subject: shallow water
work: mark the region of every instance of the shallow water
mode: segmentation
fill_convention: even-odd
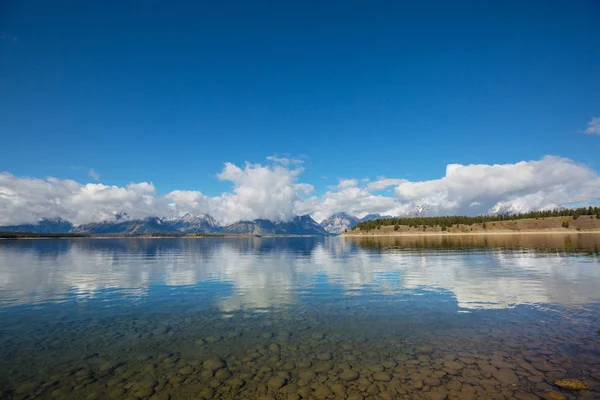
[[[487,236],[379,238],[74,239],[0,241],[0,398],[85,399],[200,399],[204,398],[263,399],[473,399],[600,398],[600,239],[600,235],[507,235]],[[573,393],[554,386],[554,379],[573,378],[586,382],[590,389]]]

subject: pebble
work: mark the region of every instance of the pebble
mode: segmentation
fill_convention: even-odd
[[[359,374],[357,371],[351,370],[346,370],[339,375],[340,379],[344,380],[345,381],[353,381],[359,378]]]
[[[313,371],[303,371],[299,373],[299,376],[301,379],[305,379],[309,381],[314,379],[316,377],[316,373]]]
[[[286,383],[286,379],[283,378],[278,376],[278,377],[271,378],[268,382],[267,385],[270,389],[277,390],[278,390],[283,387]]]
[[[324,400],[331,394],[331,390],[326,386],[320,386],[314,391],[313,395],[319,400]]]
[[[308,386],[305,386],[298,389],[297,393],[301,398],[305,399],[309,399],[311,396],[313,392],[313,390],[312,388]]]
[[[230,371],[224,368],[220,369],[215,373],[215,378],[222,380],[224,380],[230,378],[232,374],[231,375]]]
[[[237,389],[241,388],[245,384],[244,380],[238,377],[233,377],[226,382],[228,386],[233,387],[231,388]]]
[[[205,361],[204,360],[203,367],[206,369],[210,370],[215,371],[226,366],[225,362],[222,359],[218,358],[213,358]]]
[[[187,366],[179,370],[179,373],[183,375],[188,375],[192,374],[194,370],[193,369],[191,366]]]
[[[545,400],[566,400],[566,397],[563,395],[557,392],[553,391],[548,391],[543,393],[542,394],[542,398]]]
[[[387,382],[391,380],[392,378],[390,374],[386,372],[378,372],[374,374],[373,375],[373,379],[377,380],[375,381]]]
[[[493,377],[497,379],[500,382],[504,384],[510,384],[508,385],[518,384],[519,380],[517,376],[512,370],[506,369],[500,369],[496,371],[498,372],[493,373]]]
[[[273,343],[269,346],[269,350],[272,352],[280,352],[281,348],[279,344],[275,343]]]
[[[558,379],[553,382],[553,384],[563,389],[567,390],[576,391],[585,390],[589,389],[589,385],[585,382],[579,380],[573,379]]]

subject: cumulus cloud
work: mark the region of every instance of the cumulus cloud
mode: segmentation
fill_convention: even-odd
[[[36,222],[42,218],[64,218],[75,224],[115,220],[117,214],[125,212],[132,218],[143,218],[149,216],[176,216],[186,214],[210,214],[223,224],[262,218],[278,221],[288,220],[297,215],[309,214],[318,222],[336,212],[346,212],[361,217],[369,213],[379,213],[383,215],[404,215],[418,205],[429,204],[429,215],[458,214],[474,215],[488,212],[495,207],[508,208],[522,212],[600,200],[600,179],[595,171],[568,159],[548,155],[540,160],[518,162],[513,164],[477,165],[449,164],[443,177],[434,180],[420,181],[383,177],[373,182],[355,179],[344,179],[321,195],[311,195],[314,186],[299,180],[304,169],[270,159],[269,165],[247,163],[241,166],[226,162],[217,178],[231,183],[231,190],[216,196],[208,196],[199,191],[176,190],[159,197],[153,184],[147,182],[133,183],[123,186],[111,186],[100,183],[81,184],[75,181],[50,178],[43,179],[13,176],[9,173],[0,173],[0,225]],[[394,194],[383,195],[375,192],[394,186]]]
[[[358,186],[358,180],[356,179],[340,179],[337,188],[342,189],[354,187]]]
[[[600,117],[595,117],[588,123],[588,127],[585,129],[584,133],[591,135],[594,134],[600,135]]]
[[[293,218],[295,205],[305,195],[310,193],[313,189],[313,185],[296,182],[303,169],[289,169],[282,166],[265,166],[247,163],[243,169],[231,163],[226,163],[222,172],[217,175],[219,179],[233,182],[233,193],[223,193],[219,198],[221,209],[219,215],[220,219],[229,222],[249,219],[264,218],[276,221],[284,221]]]
[[[35,222],[43,218],[63,218],[77,224],[114,219],[115,214],[124,211],[133,217],[138,217],[142,218],[154,214],[156,210],[160,209],[161,204],[166,205],[166,201],[155,196],[156,191],[152,183],[133,183],[122,187],[99,184],[81,184],[72,180],[63,180],[51,177],[43,179],[16,177],[8,173],[0,173],[0,225],[14,224]]]
[[[401,202],[416,204],[421,203],[429,204],[438,214],[472,214],[474,205],[478,212],[484,213],[500,202],[520,203],[522,211],[555,207],[562,204],[581,201],[600,197],[600,180],[594,171],[569,159],[552,156],[548,156],[538,161],[524,161],[513,164],[479,165],[469,165],[451,164],[447,166],[445,176],[439,179],[419,182],[404,182],[396,187],[395,192]]]

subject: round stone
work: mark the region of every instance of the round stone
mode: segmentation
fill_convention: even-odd
[[[320,386],[314,391],[313,395],[319,400],[325,400],[331,394],[331,390],[328,387],[324,386]]]
[[[213,397],[215,392],[214,391],[212,388],[205,387],[200,391],[199,396],[200,399],[212,399]]]
[[[517,376],[512,370],[506,369],[500,369],[498,370],[492,374],[500,383],[505,384],[511,385],[515,384],[515,385],[519,383],[519,380]]]
[[[194,370],[193,369],[191,366],[185,366],[185,367],[179,370],[179,373],[183,375],[188,375],[192,374]]]
[[[270,389],[277,390],[278,390],[284,386],[287,380],[283,378],[278,376],[278,377],[271,378],[268,382],[267,385]]]
[[[545,400],[566,400],[566,397],[559,393],[554,391],[547,391],[542,394],[542,398]]]
[[[327,361],[332,359],[333,358],[331,353],[321,353],[317,355],[317,359],[323,361]]]
[[[351,370],[345,370],[347,371],[342,372],[339,377],[343,380],[346,381],[353,381],[359,378],[359,374],[357,371]]]
[[[235,389],[239,389],[241,387],[245,384],[244,380],[238,377],[233,377],[235,378],[232,378],[227,381],[227,385]]]
[[[281,349],[280,345],[276,343],[272,343],[269,347],[270,351],[273,352],[279,352]]]
[[[295,394],[299,388],[298,387],[297,385],[293,384],[289,384],[280,389],[280,392],[284,394]]]
[[[302,379],[308,380],[308,381],[312,380],[316,377],[316,373],[313,371],[303,371],[299,373],[299,377]]]
[[[218,358],[207,359],[203,364],[204,368],[210,370],[215,371],[221,368],[225,367],[225,363],[222,359]]]
[[[343,384],[337,383],[332,385],[331,386],[331,390],[337,395],[343,397],[345,397],[346,392],[346,388]]]
[[[223,368],[221,369],[220,369],[215,373],[215,377],[218,379],[223,380],[227,379],[231,377],[231,373],[227,369]]]
[[[375,381],[387,382],[391,380],[392,378],[390,374],[386,372],[378,372],[374,374],[373,375],[373,379],[377,380]]]
[[[308,386],[301,387],[303,388],[298,389],[297,393],[301,398],[306,399],[310,398],[312,396],[313,390],[312,388]]]

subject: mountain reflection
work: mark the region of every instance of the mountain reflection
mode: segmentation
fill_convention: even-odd
[[[322,299],[326,301],[365,300],[374,295],[394,298],[423,292],[452,294],[458,306],[467,309],[512,307],[520,304],[557,305],[577,305],[599,301],[600,267],[599,257],[600,235],[499,235],[486,236],[362,238],[244,238],[178,239],[92,239],[0,241],[0,307],[99,297],[106,289],[124,298],[158,296],[149,289],[154,286],[170,288],[215,283],[219,284],[210,294],[214,303],[224,312],[239,310],[264,310],[288,306],[307,299]]]

